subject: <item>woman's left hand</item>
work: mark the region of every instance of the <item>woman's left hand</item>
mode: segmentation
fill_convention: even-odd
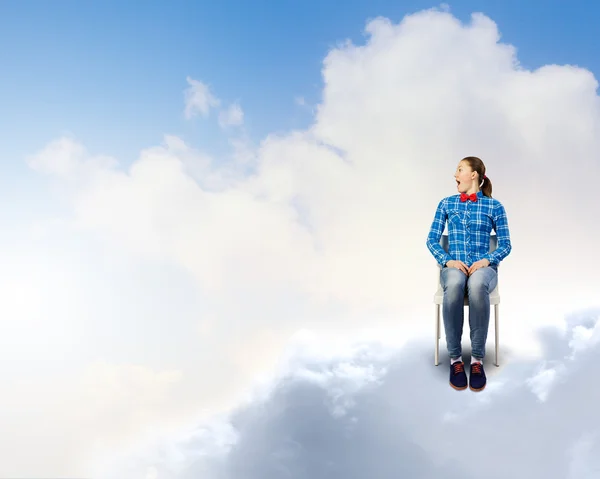
[[[472,264],[468,270],[469,276],[478,269],[489,266],[490,262],[486,259],[482,259]]]

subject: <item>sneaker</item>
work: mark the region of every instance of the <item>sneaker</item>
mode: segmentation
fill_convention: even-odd
[[[471,364],[470,373],[470,389],[474,391],[480,391],[484,389],[486,385],[486,377],[482,362],[481,364],[476,362]]]
[[[450,384],[454,389],[459,390],[463,390],[467,388],[467,379],[464,367],[464,364],[461,360],[450,365]]]

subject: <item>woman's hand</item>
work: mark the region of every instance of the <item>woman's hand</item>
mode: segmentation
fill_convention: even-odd
[[[472,264],[468,271],[469,276],[478,269],[489,266],[490,262],[486,259],[485,258],[483,259],[478,261]]]
[[[446,263],[447,267],[451,268],[455,268],[460,270],[467,275],[469,275],[468,268],[462,261],[456,260],[451,260]]]

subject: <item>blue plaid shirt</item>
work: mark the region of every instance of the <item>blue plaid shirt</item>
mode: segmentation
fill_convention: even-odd
[[[469,200],[461,203],[459,194],[443,198],[438,205],[426,244],[438,263],[443,267],[449,260],[459,260],[470,266],[475,262],[485,258],[493,265],[498,265],[512,250],[506,212],[498,200],[485,196],[479,190],[476,203]],[[448,225],[448,253],[446,253],[440,244],[440,240],[445,228],[446,221]],[[493,228],[496,233],[498,241],[496,251],[489,253],[490,235]]]

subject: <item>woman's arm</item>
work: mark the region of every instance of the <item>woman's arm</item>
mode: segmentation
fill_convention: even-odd
[[[436,210],[434,218],[427,238],[426,245],[440,266],[444,266],[449,261],[453,258],[446,252],[444,250],[440,244],[440,240],[444,230],[447,218],[447,212],[445,206],[445,200],[441,200]]]
[[[507,217],[504,207],[500,202],[497,202],[494,208],[493,215],[493,224],[497,237],[498,242],[496,250],[485,256],[486,259],[492,264],[498,265],[502,260],[508,256],[512,249],[509,229]]]

